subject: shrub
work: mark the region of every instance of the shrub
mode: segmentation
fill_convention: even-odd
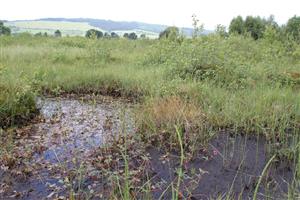
[[[0,127],[3,127],[22,123],[33,117],[37,111],[36,107],[35,106],[35,95],[32,91],[31,87],[30,86],[25,84],[26,83],[19,83],[13,86],[13,88],[9,87],[9,88],[5,85],[4,84],[0,84],[1,93],[0,98]]]

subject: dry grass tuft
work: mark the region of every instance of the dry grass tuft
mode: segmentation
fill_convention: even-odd
[[[300,77],[300,73],[298,72],[286,72],[286,74],[287,74],[293,79],[299,79]]]
[[[185,147],[195,146],[191,145],[198,141],[204,139],[204,135],[205,121],[205,116],[199,106],[194,102],[185,100],[177,96],[163,97],[165,98],[154,99],[150,100],[139,109],[138,118],[137,116],[138,122],[139,132],[141,135],[143,140],[147,142],[155,143],[159,143],[164,146],[171,147],[178,147],[178,137],[176,136],[176,132],[175,127],[177,127],[181,130],[182,134],[182,138],[184,142]]]
[[[149,106],[147,111],[152,116],[155,123],[156,127],[173,126],[173,124],[179,125],[183,125],[188,129],[192,122],[201,118],[202,118],[202,113],[200,109],[194,105],[194,104],[183,101],[180,97],[175,96],[171,96],[171,97],[164,98],[162,99],[156,100]]]

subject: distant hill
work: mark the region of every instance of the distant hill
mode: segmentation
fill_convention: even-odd
[[[81,18],[42,18],[44,19],[31,20],[27,20],[9,21],[5,23],[7,26],[11,27],[13,33],[28,32],[34,33],[43,32],[53,33],[57,29],[61,30],[64,35],[72,35],[70,36],[79,35],[84,35],[86,31],[92,28],[100,30],[106,32],[111,32],[113,31],[122,34],[126,32],[135,32],[140,35],[141,34],[145,34],[149,37],[153,38],[158,37],[158,34],[169,26],[164,25],[139,22],[116,21],[99,19]],[[188,36],[191,36],[193,29],[191,28],[180,28],[183,33]],[[211,31],[204,31],[205,35]]]

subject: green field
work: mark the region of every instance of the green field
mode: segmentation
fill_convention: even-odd
[[[57,30],[60,30],[65,37],[66,35],[73,36],[84,36],[87,30],[92,29],[94,29],[102,31],[104,31],[100,29],[92,26],[87,23],[83,22],[66,22],[46,21],[19,21],[15,22],[10,22],[4,23],[11,28],[13,33],[17,33],[28,32],[34,34],[41,32],[43,33],[46,32],[51,35]]]
[[[63,36],[84,36],[89,29],[94,29],[99,30],[103,32],[106,32],[106,30],[101,29],[97,27],[92,26],[87,22],[79,22],[57,21],[44,21],[40,20],[36,21],[31,21],[27,20],[29,21],[24,21],[6,22],[5,25],[11,28],[13,34],[28,32],[32,34],[35,34],[41,32],[43,33],[46,32],[50,35],[53,35],[56,30],[60,30],[61,31]],[[124,30],[120,31],[116,30],[114,32],[118,33],[121,37],[125,33],[129,33],[134,32],[138,35],[145,34],[147,37],[152,38],[157,38],[159,34],[152,32],[140,30],[128,30],[124,31]]]
[[[36,113],[35,100],[36,96],[59,96],[72,93],[79,94],[102,94],[126,98],[137,102],[137,134],[145,145],[150,145],[150,140],[163,149],[174,149],[187,157],[202,149],[208,141],[221,131],[227,131],[236,135],[263,136],[269,145],[268,156],[277,155],[276,159],[289,160],[296,170],[300,169],[298,141],[300,118],[300,45],[295,42],[270,41],[266,39],[254,40],[250,37],[231,35],[225,39],[215,33],[193,39],[163,40],[148,40],[104,39],[94,40],[81,37],[60,38],[19,36],[0,36],[0,120],[2,128],[17,125],[32,117]],[[50,31],[58,28],[65,34],[71,34],[75,25],[82,33],[91,27],[87,24],[67,23],[60,23],[59,27],[51,22],[33,22],[29,24],[16,24],[21,30]],[[298,172],[286,198],[294,199],[297,195]],[[123,190],[129,192],[126,180]],[[292,147],[288,135],[293,137]]]

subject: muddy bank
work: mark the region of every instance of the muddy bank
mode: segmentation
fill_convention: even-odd
[[[132,172],[129,178],[131,186],[130,191],[132,199],[151,199],[172,199],[178,183],[178,170],[182,167],[183,173],[181,177],[179,195],[181,199],[208,199],[253,199],[254,192],[259,179],[270,158],[267,141],[262,137],[258,137],[242,135],[235,135],[225,132],[221,132],[209,142],[208,147],[198,152],[196,157],[192,159],[185,158],[183,166],[180,166],[180,155],[175,152],[165,152],[158,148],[153,146],[145,148],[139,145],[133,140],[129,140],[127,144],[127,160],[129,168]],[[293,163],[283,162],[276,158],[267,169],[262,179],[257,195],[258,199],[277,199],[279,200],[287,198],[289,184],[291,184],[294,178]],[[121,182],[126,182],[124,171],[124,161],[119,152],[120,148],[103,149],[93,153],[91,161],[96,169],[100,171],[109,167],[111,173],[120,177]],[[99,184],[97,192],[107,198],[114,194],[119,198],[123,195],[117,192],[118,182]],[[100,181],[102,176],[99,174],[92,179]],[[109,162],[108,155],[119,162]],[[117,193],[112,193],[112,188],[116,189]]]
[[[136,199],[172,199],[172,185],[173,191],[178,179],[178,171],[180,167],[180,155],[176,152],[163,152],[159,147],[147,146],[138,139],[135,134],[133,113],[131,104],[106,97],[80,98],[72,98],[51,98],[39,99],[37,104],[40,109],[41,116],[32,124],[20,129],[8,130],[1,139],[1,146],[6,147],[1,151],[0,188],[0,199],[67,199],[73,197],[77,199],[107,199],[112,196],[117,199],[122,197],[125,183],[129,180],[129,190],[131,198]],[[257,182],[271,155],[268,151],[269,146],[265,138],[243,135],[230,134],[226,132],[221,132],[190,160],[186,158],[182,167],[183,171],[182,180],[180,186],[180,198],[185,199],[225,199],[229,194],[232,199],[252,199]],[[294,176],[292,164],[275,160],[268,169],[259,188],[258,199],[265,199],[270,196],[274,199],[285,199],[289,186]],[[125,174],[127,166],[130,172]]]
[[[75,98],[82,97],[86,98],[88,96],[103,96],[113,98],[118,101],[121,98],[126,101],[135,102],[140,102],[143,98],[145,95],[143,91],[134,89],[130,89],[126,91],[122,90],[123,87],[117,84],[117,83],[114,85],[105,85],[99,88],[95,88],[87,87],[89,88],[81,87],[77,87],[76,89],[72,90],[66,90],[62,89],[62,90],[58,92],[54,92],[51,90],[47,88],[43,88],[42,91],[42,95],[49,98],[54,97],[62,97],[69,98],[70,96]]]
[[[210,142],[208,148],[198,154],[198,156],[193,160],[184,164],[183,168],[184,172],[181,188],[183,197],[193,199],[215,199],[220,198],[225,200],[229,194],[230,199],[252,199],[255,188],[259,178],[270,157],[267,157],[267,142],[263,137],[245,136],[238,135],[234,136],[227,133],[221,133]],[[290,163],[283,163],[279,162],[273,162],[267,171],[259,188],[258,199],[264,199],[268,198],[275,199],[285,199],[288,192],[288,187],[294,177],[294,173]],[[156,179],[164,183],[164,187],[158,192],[153,193],[154,199],[159,198],[171,182],[176,179],[176,170],[179,166],[179,160],[178,155],[170,155],[167,162],[159,162],[165,154],[157,149],[151,148],[149,150],[152,159],[152,170],[156,175]],[[169,188],[165,195],[166,199],[171,198],[171,191]]]

